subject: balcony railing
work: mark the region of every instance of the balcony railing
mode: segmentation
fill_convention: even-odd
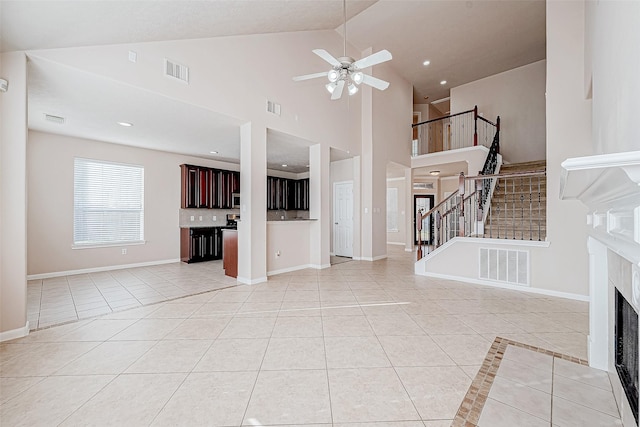
[[[489,148],[497,131],[499,131],[499,116],[495,123],[478,115],[478,109],[476,105],[474,109],[451,115],[426,121],[412,125],[413,131],[412,156],[414,156],[481,145]]]

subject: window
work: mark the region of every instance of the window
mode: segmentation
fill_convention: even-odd
[[[398,188],[387,188],[387,232],[398,232]]]
[[[81,158],[74,158],[74,247],[88,247],[136,243],[142,243],[144,239],[144,169],[140,166],[114,163]]]

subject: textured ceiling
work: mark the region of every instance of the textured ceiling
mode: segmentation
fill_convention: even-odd
[[[2,9],[1,22],[0,49],[4,52],[9,51],[171,40],[282,32],[335,29],[343,22],[342,0],[208,0],[204,1],[184,0],[127,0],[1,0],[0,5]],[[348,0],[347,17],[355,16],[377,0]]]

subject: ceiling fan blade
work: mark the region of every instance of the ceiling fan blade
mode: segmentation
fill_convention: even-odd
[[[390,52],[386,50],[382,50],[378,52],[366,57],[354,62],[352,66],[358,69],[362,69],[366,68],[388,61],[392,59],[392,56]]]
[[[364,74],[366,75],[363,75],[363,79],[362,83],[366,84],[380,90],[384,90],[388,88],[389,87],[389,83],[385,81],[369,75]]]
[[[331,100],[336,100],[341,98],[345,83],[345,81],[344,80],[340,80],[337,82],[337,86],[333,92],[331,98]]]
[[[297,82],[321,77],[327,77],[328,72],[319,72],[321,73],[316,73],[304,75],[293,77],[293,80]]]
[[[332,66],[335,67],[341,66],[341,63],[334,57],[325,50],[323,49],[313,49],[315,50],[311,51],[327,62]]]

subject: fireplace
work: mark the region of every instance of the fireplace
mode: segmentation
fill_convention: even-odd
[[[633,308],[620,292],[617,288],[615,294],[615,366],[637,425],[638,421],[639,356],[638,347],[638,315]]]

